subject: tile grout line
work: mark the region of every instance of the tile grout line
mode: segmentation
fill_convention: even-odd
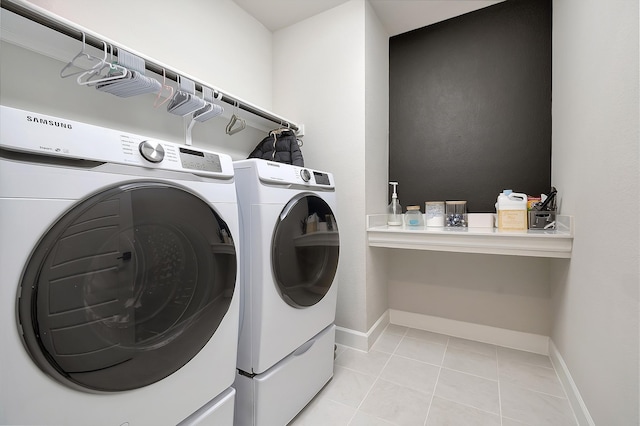
[[[559,399],[564,399],[569,400],[565,389],[561,382],[558,374],[554,367],[547,367],[542,365],[531,363],[524,361],[513,359],[507,360],[519,366],[536,367],[536,368],[549,369],[553,371],[556,379],[558,379],[558,383],[563,394],[562,396],[548,392],[543,391],[536,388],[533,388],[528,385],[517,383],[511,383],[512,386],[532,392],[543,395]],[[498,372],[499,374],[499,367]]]
[[[500,370],[498,356],[498,347],[495,348],[496,354],[496,371],[497,375],[498,393],[499,411],[499,415],[500,425],[503,426],[503,422],[502,401],[501,387],[500,380]]]
[[[444,361],[447,351],[449,347],[450,337],[447,337],[447,341],[445,345],[445,349],[438,368],[438,374],[434,386],[428,408],[426,417],[424,422],[424,426],[427,426],[428,421],[432,406],[435,395],[436,390],[443,367]]]
[[[543,395],[547,397],[554,398],[560,400],[564,399],[568,401],[564,387],[563,387],[561,383],[561,388],[565,393],[565,397],[560,396],[532,388],[526,385],[517,383],[510,383],[511,386],[536,394]],[[498,364],[498,382],[500,399],[501,419],[501,425],[504,418],[515,420],[524,424],[522,420],[513,419],[512,417],[507,417],[502,414],[502,403],[501,388],[500,384],[501,382],[499,372],[500,374],[499,362]],[[549,369],[549,367],[544,366],[537,364],[521,360],[510,359],[509,361],[514,363],[517,365],[538,367],[540,368]],[[559,381],[559,378],[557,373],[552,363],[552,367],[550,367],[554,372]],[[572,409],[572,412],[575,421],[575,414]]]
[[[353,414],[348,423],[348,425],[351,425],[358,413],[359,413],[360,409],[364,402],[370,394],[373,389],[380,379],[380,374],[379,372],[377,376],[376,376],[374,381],[368,390],[365,394],[360,402],[356,408]],[[382,370],[385,368],[389,361],[388,359],[382,369]]]
[[[452,367],[444,366],[441,367],[444,369],[454,372],[459,373],[481,379],[487,380],[493,382],[498,382],[498,379],[494,379],[484,376],[466,371],[457,369]]]
[[[461,402],[458,400],[445,397],[441,396],[438,397],[441,399],[450,402],[454,403],[454,404],[473,409],[473,410],[481,412],[487,414],[495,416],[498,415],[499,417],[499,413],[488,411],[484,409],[479,408],[476,406],[468,404],[470,403]]]
[[[568,400],[567,398],[546,392],[543,392],[539,390],[533,389],[524,385],[516,384],[511,382],[511,386],[531,392],[537,394],[543,395],[548,397],[555,398],[561,400]]]
[[[378,374],[376,375],[375,380],[358,405],[354,413],[350,419],[347,425],[351,425],[360,410],[361,407],[373,389],[380,379],[381,374],[387,366],[400,343],[404,338],[406,334],[408,329],[404,331],[400,340],[391,354]],[[387,325],[381,334],[382,335],[388,326]],[[373,416],[377,418],[377,416]],[[383,420],[387,419],[380,419]]]

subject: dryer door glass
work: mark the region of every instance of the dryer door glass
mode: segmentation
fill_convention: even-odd
[[[50,228],[32,254],[23,276],[18,305],[25,346],[41,369],[56,379],[76,389],[113,392],[139,388],[161,380],[187,364],[209,341],[229,309],[236,284],[236,252],[229,227],[207,202],[179,187],[157,182],[141,182],[114,187],[75,205]]]
[[[334,279],[338,263],[339,251],[339,234],[334,214],[329,205],[321,198],[312,194],[303,194],[290,201],[281,213],[274,230],[272,245],[272,267],[275,281],[281,296],[289,305],[299,308],[311,306],[319,302],[330,289]]]

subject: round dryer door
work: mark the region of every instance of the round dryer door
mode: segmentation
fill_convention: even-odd
[[[275,227],[272,244],[272,267],[276,285],[281,296],[289,305],[299,308],[312,306],[319,302],[331,288],[337,268],[339,255],[339,234],[334,214],[329,205],[321,198],[312,194],[302,194],[290,201],[281,213]]]
[[[43,237],[33,252],[24,272],[18,301],[19,319],[25,345],[31,356],[41,369],[59,381],[79,390],[115,392],[139,388],[161,380],[181,368],[207,344],[229,309],[236,282],[236,252],[228,226],[207,202],[180,187],[158,182],[143,182],[117,186],[95,195],[76,205],[55,223]]]

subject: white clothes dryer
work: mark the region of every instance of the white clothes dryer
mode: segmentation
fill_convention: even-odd
[[[231,387],[235,376],[240,296],[236,284],[239,273],[239,222],[232,160],[224,155],[0,105],[0,273],[0,328],[2,335],[0,371],[0,424],[145,426],[150,425],[232,425],[236,391]]]
[[[285,425],[311,400],[333,375],[337,286],[335,278],[339,259],[339,233],[337,225],[335,184],[332,173],[258,159],[234,161],[241,222],[241,322],[238,353],[238,371],[234,385],[237,392],[235,424],[240,426]]]

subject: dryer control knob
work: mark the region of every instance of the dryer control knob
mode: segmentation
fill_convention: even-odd
[[[301,177],[305,182],[309,182],[311,177],[310,172],[306,169],[302,169],[300,173]]]
[[[160,143],[151,141],[142,141],[139,146],[139,150],[142,156],[147,160],[153,163],[160,163],[164,158],[165,151],[163,147]]]

